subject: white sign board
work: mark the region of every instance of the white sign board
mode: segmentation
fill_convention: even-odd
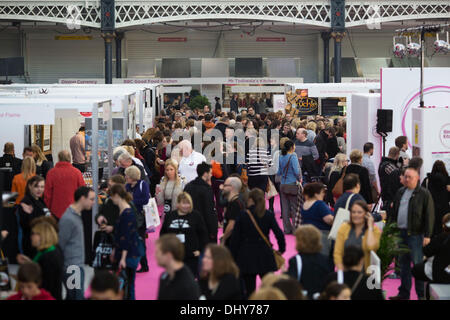
[[[285,112],[286,100],[285,95],[273,95],[273,104],[274,112],[278,112],[279,110],[283,111],[283,113]]]
[[[444,107],[446,108],[413,108],[411,112],[412,114],[412,121],[409,127],[412,127],[413,137],[412,135],[411,142],[413,146],[412,155],[419,155],[423,160],[423,166],[421,172],[421,179],[424,179],[427,173],[431,171],[433,165],[436,160],[442,160],[446,165],[448,171],[450,168],[450,108]]]
[[[412,130],[412,107],[419,107],[420,97],[420,68],[381,68],[381,105],[382,109],[393,109],[393,131],[388,135],[386,143],[387,148],[391,147],[395,145],[395,138],[403,135],[408,137],[409,146],[412,146],[413,133]],[[425,106],[445,107],[450,105],[450,68],[424,68],[424,102]],[[410,156],[413,154],[409,151]]]

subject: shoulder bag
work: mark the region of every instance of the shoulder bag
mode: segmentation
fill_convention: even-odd
[[[343,171],[340,178],[339,179],[336,183],[332,190],[332,192],[333,196],[337,198],[341,196],[344,192],[343,187],[343,182],[346,172],[346,168],[347,168],[346,166],[343,170]]]
[[[299,191],[299,186],[296,184],[292,185],[288,184],[282,184],[286,187],[283,187],[283,191],[287,194],[292,195],[297,195]],[[283,173],[283,178],[286,179],[288,171],[289,171],[290,162],[292,158],[293,155],[292,154],[289,158],[289,159]]]
[[[253,216],[249,210],[247,210],[247,212],[250,218],[256,229],[264,241],[267,245],[273,252],[274,257],[277,267],[278,270],[282,268],[285,263],[285,260],[281,254],[277,251],[272,248],[272,245],[259,227],[256,221]]]
[[[350,216],[349,205],[352,198],[355,194],[351,194],[347,200],[345,207],[346,208],[339,208],[335,216],[332,227],[328,236],[328,239],[336,240],[337,234],[339,229],[344,222],[348,222],[350,220]]]

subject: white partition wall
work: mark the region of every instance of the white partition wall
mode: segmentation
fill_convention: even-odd
[[[382,138],[376,133],[377,111],[380,107],[380,94],[376,93],[372,94],[356,94],[352,95],[352,105],[351,112],[348,114],[347,123],[351,122],[351,133],[349,130],[347,136],[347,149],[349,153],[353,149],[363,150],[363,147],[366,142],[372,142],[374,145],[374,155],[371,157],[377,171],[381,159],[382,149]],[[387,155],[388,150],[386,150]]]
[[[442,160],[446,165],[447,171],[450,171],[450,108],[444,108],[412,108],[412,121],[409,126],[411,127],[413,134],[411,141],[413,146],[412,151],[413,155],[419,155],[423,160],[423,166],[421,170],[421,181],[425,178],[427,173],[431,171],[433,165],[436,160]]]

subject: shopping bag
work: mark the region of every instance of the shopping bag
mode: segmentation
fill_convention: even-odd
[[[146,224],[146,228],[156,227],[160,225],[160,219],[157,205],[156,200],[155,198],[150,198],[149,202],[142,208],[144,208]]]
[[[113,269],[113,265],[111,261],[111,257],[113,249],[113,239],[111,235],[103,231],[96,231],[94,238],[94,249],[95,247],[94,255],[94,259],[92,265],[93,268],[98,269],[105,269],[109,270]]]
[[[334,218],[333,224],[327,239],[337,240],[336,239],[338,231],[342,224],[349,221],[350,220],[350,216],[349,205],[351,199],[354,195],[355,194],[351,194],[347,200],[345,208],[339,208]]]
[[[268,179],[268,185],[266,193],[266,198],[269,199],[270,199],[278,195],[278,193],[275,186],[271,180],[272,179]]]
[[[11,280],[10,275],[8,269],[8,260],[4,255],[2,250],[0,248],[0,291],[11,291]]]

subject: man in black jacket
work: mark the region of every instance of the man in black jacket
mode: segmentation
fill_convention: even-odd
[[[398,160],[399,156],[399,149],[396,147],[391,147],[389,151],[388,157],[383,157],[379,166],[378,172],[380,180],[381,190],[381,195],[383,203],[383,209],[387,211],[394,199],[396,193],[402,186],[400,180],[400,171],[397,165]]]
[[[6,170],[4,177],[4,191],[11,191],[13,177],[16,175],[21,173],[21,169],[22,161],[21,159],[15,157],[14,143],[8,142],[4,146],[4,151],[3,149],[4,155],[0,159],[0,168],[7,168],[10,170]]]
[[[192,198],[194,206],[194,209],[200,212],[206,224],[208,232],[208,242],[217,243],[218,223],[218,217],[215,209],[214,200],[214,193],[211,186],[212,168],[208,163],[203,162],[197,166],[197,178],[186,185],[184,191],[188,192]]]
[[[401,284],[398,295],[389,299],[393,300],[407,300],[410,298],[411,282],[411,261],[415,265],[423,261],[423,247],[429,244],[434,225],[434,205],[432,197],[428,190],[420,186],[419,180],[420,180],[419,174],[415,168],[409,168],[405,171],[404,180],[405,186],[398,190],[394,199],[391,212],[388,219],[392,222],[396,222],[399,229],[403,244],[409,247],[410,253],[404,254],[399,257],[399,261],[401,269]],[[419,299],[424,299],[424,285],[423,281],[416,280],[415,285],[417,295]]]

